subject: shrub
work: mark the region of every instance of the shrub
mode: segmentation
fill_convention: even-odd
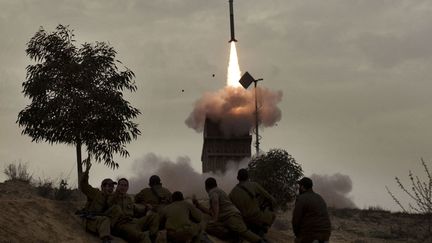
[[[32,175],[28,172],[28,168],[27,164],[24,164],[20,162],[19,161],[18,165],[14,163],[8,164],[4,170],[4,173],[7,177],[9,181],[21,181],[26,183],[30,183],[32,179]]]
[[[257,182],[265,188],[276,200],[277,204],[282,210],[286,210],[288,202],[292,202],[296,194],[296,185],[298,180],[303,174],[302,168],[289,153],[282,149],[272,149],[266,153],[253,158],[248,167],[249,174],[252,180]]]
[[[39,178],[39,180],[36,185],[37,194],[40,196],[47,198],[53,198],[54,191],[53,182],[47,179],[42,180],[42,179]]]
[[[64,179],[63,178],[60,182],[59,187],[54,189],[54,199],[57,200],[66,200],[70,198],[72,194],[73,190],[70,188],[68,188],[68,184],[66,180]]]
[[[407,207],[402,205],[400,201],[390,190],[386,185],[386,189],[392,198],[404,212],[409,213],[415,213],[420,214],[426,216],[426,222],[425,226],[428,233],[430,234],[432,231],[432,175],[425,161],[422,158],[421,161],[422,165],[427,177],[425,181],[421,181],[418,176],[409,171],[410,187],[406,186],[402,183],[398,177],[394,177],[400,189],[410,198],[413,203],[409,203]]]

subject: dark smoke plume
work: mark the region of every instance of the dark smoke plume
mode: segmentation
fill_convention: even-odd
[[[330,176],[328,175],[320,175],[314,174],[310,177],[313,181],[313,189],[323,197],[329,207],[340,208],[357,208],[353,201],[348,195],[352,189],[352,182],[349,176],[338,173]]]
[[[213,177],[217,180],[218,186],[228,193],[238,182],[236,178],[238,169],[247,167],[248,160],[246,159],[238,163],[239,162],[228,163],[227,170],[224,174],[220,173],[199,173],[192,168],[190,162],[190,158],[186,157],[180,157],[175,161],[150,153],[140,159],[134,161],[132,170],[136,173],[129,179],[130,185],[129,192],[133,194],[148,186],[149,177],[154,174],[159,176],[164,187],[168,188],[171,192],[176,191],[182,191],[186,198],[195,195],[201,198],[208,197],[204,188],[204,181],[209,177]]]
[[[193,110],[185,122],[187,126],[199,132],[203,131],[206,117],[210,119],[214,122],[218,122],[225,135],[235,135],[244,134],[250,131],[255,125],[255,102],[254,89],[246,90],[241,87],[236,88],[227,86],[223,89],[216,92],[210,92],[206,93],[196,102]],[[282,91],[275,92],[259,86],[257,92],[259,111],[259,123],[261,126],[268,127],[272,126],[281,119],[281,110],[276,106],[282,100]]]

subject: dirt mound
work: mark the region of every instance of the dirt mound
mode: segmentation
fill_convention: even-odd
[[[75,216],[74,213],[80,203],[73,201],[63,202],[43,198],[37,195],[36,189],[29,184],[17,181],[11,182],[0,183],[0,230],[1,242],[87,242],[99,242],[98,238],[86,233],[81,224],[80,219]]]
[[[83,197],[75,197],[80,200],[58,201],[45,198],[38,195],[36,188],[26,183],[20,182],[6,182],[0,184],[0,242],[81,242],[85,243],[100,242],[96,236],[86,233],[81,224],[81,220],[73,213],[84,204]],[[432,242],[432,238],[426,238],[427,235],[424,226],[427,219],[423,216],[388,212],[380,210],[336,209],[330,209],[332,228],[331,242],[350,242],[355,243],[378,242]],[[291,226],[291,210],[283,213],[279,213],[275,222],[267,236],[269,242],[278,243],[295,242]],[[211,237],[214,243],[223,242]],[[123,242],[119,238],[114,242]]]

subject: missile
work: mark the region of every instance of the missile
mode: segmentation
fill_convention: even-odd
[[[229,42],[235,41],[233,42],[237,42],[236,38],[235,40],[234,27],[234,21],[233,4],[233,0],[229,0],[229,4],[230,18],[230,23],[231,39],[230,38]]]

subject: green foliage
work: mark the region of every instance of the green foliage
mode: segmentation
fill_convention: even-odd
[[[26,53],[35,64],[27,66],[26,80],[22,83],[24,96],[31,98],[31,103],[19,113],[17,122],[23,129],[22,133],[30,136],[36,142],[43,141],[51,143],[63,143],[76,146],[81,150],[81,145],[85,145],[88,153],[95,157],[97,162],[104,162],[107,166],[114,168],[118,167],[112,156],[117,153],[125,157],[129,155],[124,145],[141,135],[136,123],[130,121],[140,114],[139,110],[131,106],[123,97],[123,90],[135,91],[134,74],[130,69],[119,71],[117,66],[120,62],[115,59],[116,51],[105,42],[86,43],[76,47],[73,31],[62,25],[58,25],[55,31],[48,33],[41,27],[27,44]],[[78,165],[80,173],[81,160]]]
[[[294,200],[296,193],[296,182],[304,175],[301,167],[289,153],[282,149],[271,149],[270,151],[257,157],[253,158],[249,165],[248,169],[251,179],[259,183],[276,199],[278,206],[283,209],[287,209],[287,203]]]
[[[20,162],[18,164],[14,163],[9,164],[5,167],[4,172],[8,179],[6,180],[15,181],[19,181],[27,183],[30,183],[32,179],[32,175],[28,172],[28,168],[27,164],[24,164]]]

